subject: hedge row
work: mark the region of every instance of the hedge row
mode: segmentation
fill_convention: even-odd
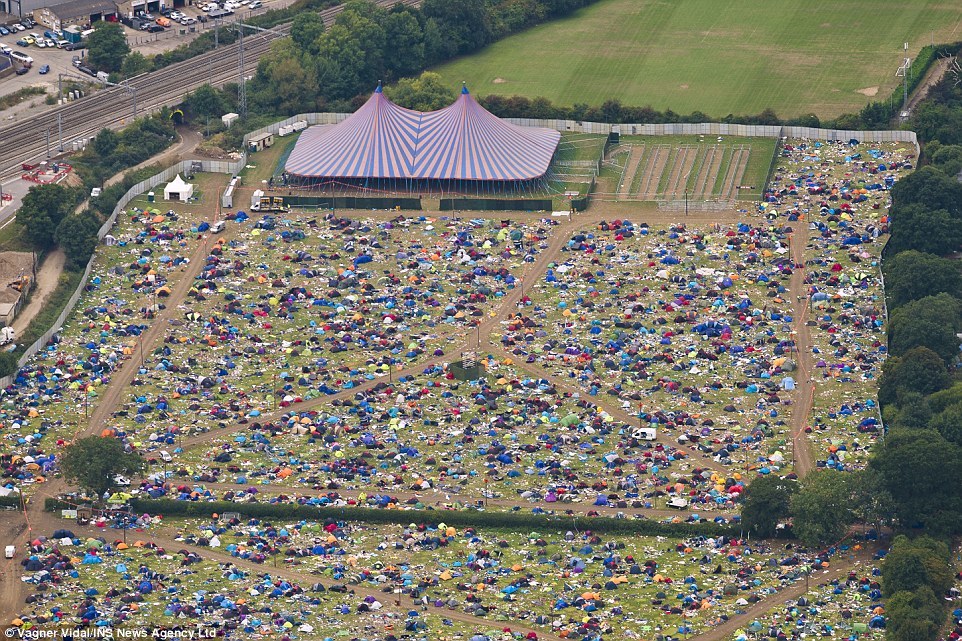
[[[330,507],[290,504],[176,501],[168,499],[137,499],[129,501],[134,512],[145,512],[167,516],[210,517],[214,513],[237,512],[248,517],[264,518],[321,520],[329,518],[345,521],[407,525],[411,523],[443,523],[459,527],[504,528],[522,531],[545,529],[574,530],[589,530],[598,532],[681,538],[700,535],[713,536],[740,536],[738,526],[722,525],[708,521],[700,523],[662,523],[657,521],[603,517],[578,517],[511,512],[412,510],[393,510],[356,507]]]

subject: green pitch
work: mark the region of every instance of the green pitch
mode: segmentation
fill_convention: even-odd
[[[895,77],[907,41],[911,58],[924,45],[962,40],[962,3],[942,0],[817,0],[806,2],[738,0],[603,0],[564,20],[552,22],[498,42],[478,54],[458,60],[437,69],[452,86],[465,80],[476,95],[497,94],[547,98],[562,106],[583,103],[596,106],[607,99],[618,99],[630,106],[650,106],[686,114],[698,110],[716,117],[757,113],[769,107],[784,118],[813,112],[824,118],[856,111],[872,100],[886,99],[901,80]]]

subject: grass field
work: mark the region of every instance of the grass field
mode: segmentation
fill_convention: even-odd
[[[813,112],[824,118],[858,110],[873,99],[887,99],[899,80],[894,74],[902,58],[903,42],[908,42],[911,57],[927,44],[962,40],[962,4],[940,0],[821,0],[805,3],[758,2],[754,0],[688,0],[681,2],[650,0],[602,0],[566,19],[552,22],[501,41],[476,54],[437,68],[452,88],[463,80],[476,95],[497,94],[547,98],[560,105],[583,103],[597,106],[607,99],[619,99],[625,104],[688,113],[699,110],[713,116],[756,113],[771,107],[783,118]]]

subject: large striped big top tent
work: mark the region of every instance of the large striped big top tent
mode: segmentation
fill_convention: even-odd
[[[560,139],[560,133],[554,130],[516,126],[499,119],[479,105],[465,88],[453,104],[439,111],[419,112],[403,108],[391,102],[379,88],[359,110],[337,125],[311,127],[302,134],[284,166],[290,175],[306,178],[447,180],[486,181],[526,181],[544,177]]]

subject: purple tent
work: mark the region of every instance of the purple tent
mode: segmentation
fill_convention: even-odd
[[[479,105],[464,87],[456,103],[438,111],[418,112],[399,107],[386,98],[379,87],[369,100],[357,111],[339,124],[309,128],[302,134],[285,165],[286,172],[304,178],[520,181],[537,179],[545,174],[560,140],[560,133],[554,130],[516,126],[498,118]]]

